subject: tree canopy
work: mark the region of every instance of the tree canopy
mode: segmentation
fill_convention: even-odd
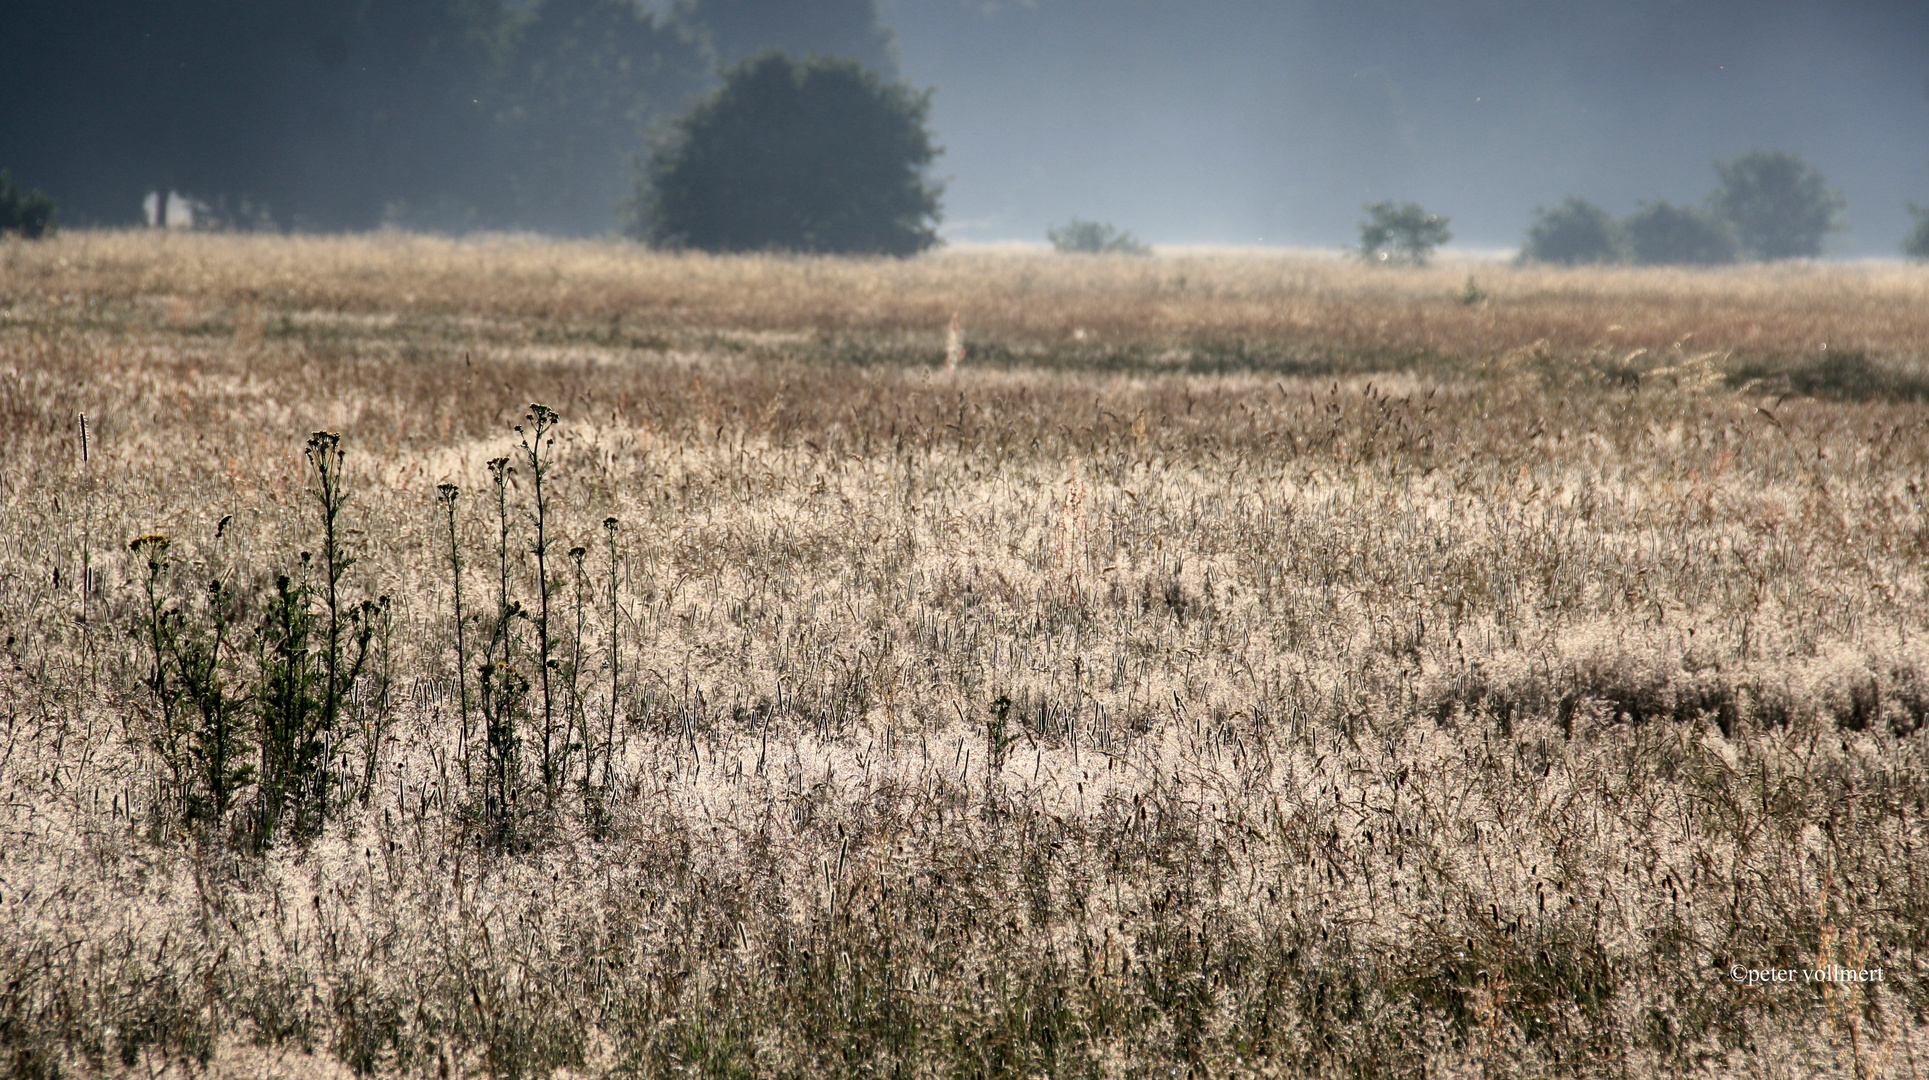
[[[387,222],[444,227],[531,227],[577,233],[611,230],[651,121],[681,111],[713,78],[700,37],[672,17],[652,14],[636,0],[276,0],[193,0],[134,6],[121,0],[29,4],[7,16],[0,44],[0,144],[10,165],[60,198],[68,222],[112,224],[138,222],[144,194],[172,190],[212,205],[215,217],[310,229],[362,229]]]
[[[1737,255],[1736,241],[1723,220],[1689,207],[1676,206],[1664,200],[1645,205],[1624,222],[1633,262],[1650,265],[1711,265],[1735,262]]]
[[[1913,223],[1911,230],[1904,239],[1902,246],[1903,253],[1909,258],[1919,260],[1929,260],[1929,208],[1910,203],[1908,207]]]
[[[15,184],[7,170],[0,169],[0,235],[11,233],[30,239],[41,238],[53,230],[57,203],[40,190],[23,191]]]
[[[1610,263],[1620,259],[1622,245],[1618,225],[1604,209],[1579,197],[1568,197],[1560,207],[1552,209],[1540,208],[1530,227],[1521,254],[1524,261],[1572,265]]]
[[[1360,252],[1370,262],[1400,261],[1416,266],[1425,266],[1436,247],[1451,240],[1447,217],[1431,213],[1416,203],[1397,204],[1388,200],[1363,207],[1369,216],[1360,225]]]
[[[1820,256],[1826,234],[1841,227],[1838,218],[1844,204],[1840,196],[1829,188],[1823,176],[1793,153],[1758,150],[1715,165],[1720,184],[1711,197],[1712,208],[1732,225],[1741,250],[1752,257],[1765,260]]]
[[[650,15],[631,0],[545,0],[516,34],[494,97],[502,190],[501,217],[519,227],[554,233],[608,232],[616,223],[616,209],[633,187],[635,159],[646,150],[651,124],[690,103],[709,76],[696,36],[684,25]]]
[[[1138,239],[1131,231],[1118,229],[1111,224],[1074,218],[1064,226],[1055,226],[1047,228],[1047,238],[1059,254],[1125,254],[1138,256],[1149,255],[1152,247]]]
[[[931,93],[888,82],[852,60],[817,57],[804,60],[768,51],[729,70],[722,85],[677,122],[646,168],[638,191],[636,233],[654,244],[718,251],[786,250],[799,252],[910,255],[936,244],[940,187],[925,172],[939,152],[926,128]]]

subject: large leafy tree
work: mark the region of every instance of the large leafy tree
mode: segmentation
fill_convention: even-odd
[[[926,129],[930,93],[887,82],[852,60],[817,57],[802,61],[770,51],[729,70],[722,86],[678,121],[645,170],[639,192],[637,231],[642,238],[661,245],[720,251],[787,250],[801,252],[910,255],[935,244],[940,188],[925,171],[939,152]]]
[[[1713,209],[1731,225],[1742,250],[1752,257],[1767,260],[1819,256],[1827,233],[1840,227],[1839,216],[1844,204],[1840,196],[1829,188],[1823,176],[1795,154],[1760,150],[1715,165],[1721,184],[1710,198]]]

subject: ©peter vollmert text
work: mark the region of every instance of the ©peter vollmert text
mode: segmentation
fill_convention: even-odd
[[[1831,965],[1810,969],[1786,968],[1750,969],[1737,965],[1730,970],[1731,979],[1752,984],[1769,983],[1878,983],[1883,981],[1883,968],[1847,968]]]

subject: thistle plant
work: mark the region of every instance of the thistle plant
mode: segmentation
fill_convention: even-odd
[[[461,575],[463,563],[457,538],[456,517],[456,503],[459,496],[459,487],[451,482],[438,485],[438,501],[445,507],[449,542],[449,559],[456,640],[456,667],[459,695],[459,733],[458,756],[465,786],[471,781],[469,751],[471,742],[465,628],[462,607]]]
[[[340,584],[342,576],[355,561],[340,548],[339,517],[348,497],[341,484],[344,458],[338,433],[318,431],[311,435],[306,447],[306,455],[317,474],[317,486],[311,491],[321,508],[323,529],[322,561],[324,598],[327,610],[323,658],[325,676],[322,711],[324,727],[332,730],[340,714],[342,698],[346,688],[342,670]]]
[[[574,725],[583,758],[582,789],[587,797],[593,778],[593,743],[587,710],[583,708],[580,695],[580,676],[583,659],[586,624],[586,576],[584,564],[588,549],[579,545],[570,547],[568,554],[573,564],[574,628],[572,654],[568,668],[568,712],[565,726]]]
[[[171,712],[171,697],[166,692],[162,615],[164,606],[160,596],[160,582],[169,563],[166,552],[171,542],[164,534],[148,534],[130,541],[130,549],[145,562],[146,574],[144,585],[146,601],[143,624],[135,629],[136,634],[145,634],[150,650],[150,667],[146,683],[164,717]]]
[[[186,824],[217,826],[226,820],[238,792],[253,781],[255,766],[243,759],[249,748],[240,714],[246,698],[235,693],[223,678],[224,659],[235,601],[233,591],[216,578],[207,584],[208,632],[198,632],[181,626],[181,612],[175,611],[174,659],[181,698],[198,714],[186,748],[191,765],[191,782],[182,796]]]
[[[381,746],[386,742],[389,714],[389,692],[392,680],[392,645],[393,623],[390,597],[385,594],[373,599],[363,599],[351,614],[356,643],[356,658],[350,669],[349,685],[354,692],[352,698],[361,735],[363,760],[362,779],[356,799],[367,805],[376,785]],[[379,657],[380,663],[373,673],[371,686],[362,688],[361,675],[371,655]]]
[[[90,596],[93,582],[91,539],[93,476],[89,470],[90,452],[87,415],[83,412],[78,416],[78,423],[82,468],[88,495],[85,505],[86,510],[82,530],[82,571],[80,585],[81,599],[79,620],[83,625],[87,622]]]
[[[554,439],[551,434],[559,418],[555,411],[540,403],[531,403],[525,423],[514,428],[519,437],[523,460],[527,462],[533,485],[534,510],[531,514],[536,536],[530,552],[536,557],[538,594],[537,629],[542,708],[541,764],[545,802],[552,805],[566,768],[567,747],[558,745],[553,713],[551,675],[558,663],[551,655],[553,643],[550,633],[550,584],[546,568],[546,555],[551,542],[547,530],[548,509],[545,484],[552,462]]]
[[[603,523],[608,545],[609,575],[610,629],[608,637],[610,678],[608,722],[603,747],[603,765],[602,790],[610,791],[612,780],[612,764],[618,708],[618,663],[619,659],[618,614],[618,588],[619,576],[616,541],[620,523],[615,516],[605,518]]]
[[[496,458],[487,463],[497,495],[499,523],[498,544],[499,587],[497,615],[480,670],[480,706],[483,717],[487,767],[485,772],[484,817],[490,842],[501,844],[510,838],[520,782],[519,736],[516,722],[519,705],[528,688],[528,681],[512,666],[514,620],[525,615],[520,605],[510,600],[508,589],[509,578],[507,488],[511,470],[508,458]]]
[[[174,700],[168,676],[170,619],[162,595],[162,582],[170,562],[166,554],[171,542],[164,534],[147,534],[130,541],[130,550],[145,563],[144,591],[145,602],[140,621],[130,632],[143,640],[149,654],[148,674],[143,681],[159,717],[150,738],[155,749],[171,769],[172,791],[180,792],[184,782],[185,763],[180,750],[180,734],[175,725]]]
[[[502,626],[507,621],[511,607],[508,588],[509,568],[507,553],[509,522],[506,503],[508,478],[515,471],[510,466],[508,457],[489,460],[488,467],[497,496],[499,525],[498,563],[499,567],[499,587],[497,620],[499,634]]]
[[[319,830],[326,810],[326,718],[318,688],[322,678],[313,649],[316,619],[312,608],[313,590],[308,577],[312,554],[302,551],[297,574],[279,574],[255,635],[260,679],[255,695],[260,757],[256,843],[265,848],[277,838],[285,821],[299,840]]]

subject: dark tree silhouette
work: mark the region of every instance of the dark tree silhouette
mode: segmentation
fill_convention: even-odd
[[[1715,165],[1721,184],[1710,198],[1713,209],[1731,224],[1742,251],[1757,259],[1776,259],[1819,256],[1827,233],[1840,227],[1838,218],[1844,204],[1840,196],[1829,188],[1823,177],[1795,154],[1758,150]]]
[[[720,251],[787,250],[804,252],[911,255],[936,243],[939,187],[925,172],[938,153],[926,128],[930,93],[886,82],[854,61],[819,57],[802,62],[772,51],[731,69],[721,87],[678,121],[647,167],[638,193],[636,230],[641,238],[662,245]]]
[[[1605,210],[1581,198],[1569,197],[1558,208],[1537,210],[1535,219],[1529,228],[1521,254],[1523,261],[1572,265],[1609,263],[1619,260],[1621,246],[1618,226]]]
[[[1151,247],[1128,230],[1119,230],[1111,224],[1074,218],[1064,226],[1047,227],[1047,238],[1059,254],[1125,254],[1139,256],[1151,254]]]
[[[125,224],[140,221],[143,196],[169,189],[215,205],[216,217],[312,229],[361,229],[385,223],[454,230],[505,225],[584,233],[608,230],[633,179],[632,159],[647,148],[647,124],[680,110],[713,76],[699,39],[674,19],[650,15],[637,0],[272,0],[192,0],[138,5],[129,0],[66,0],[25,4],[0,33],[0,100],[33,106],[0,110],[0,142],[10,167],[60,195],[65,224]]]
[[[57,205],[53,199],[40,190],[23,191],[13,181],[7,170],[0,169],[0,235],[13,233],[28,239],[39,239],[53,230]]]
[[[1907,257],[1918,260],[1929,260],[1929,208],[1910,203],[1908,208],[1913,220],[1913,227],[1903,241],[1902,250]]]
[[[70,221],[83,224],[137,222],[145,193],[170,189],[214,202],[263,204],[282,223],[324,228],[372,226],[393,205],[417,206],[467,192],[480,182],[474,151],[487,128],[487,87],[509,19],[499,0],[280,0],[192,0],[139,5],[125,0],[65,0],[24,5],[0,35],[0,100],[35,103],[33,108],[0,108],[0,141],[12,165],[60,193]]]
[[[1734,262],[1737,256],[1736,241],[1722,221],[1700,211],[1662,201],[1644,206],[1623,223],[1634,262],[1651,265],[1708,265]]]

